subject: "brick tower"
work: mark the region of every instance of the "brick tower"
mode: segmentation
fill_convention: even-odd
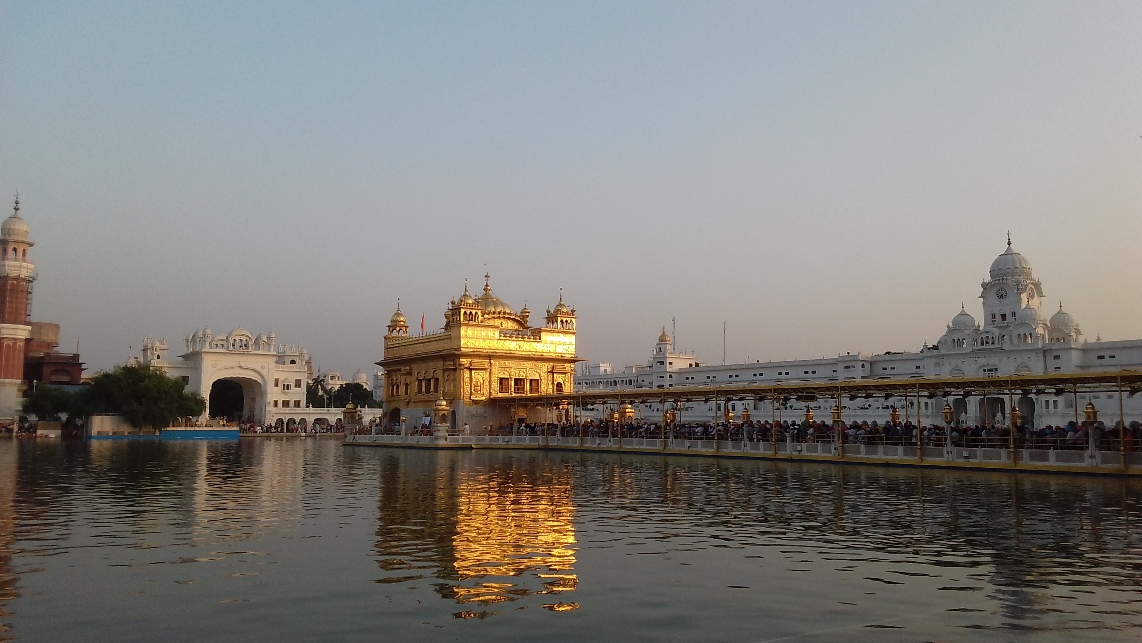
[[[0,226],[0,292],[0,418],[12,418],[19,415],[21,402],[25,353],[25,344],[32,332],[29,320],[31,286],[34,279],[34,266],[27,253],[32,245],[27,224],[19,214],[19,201],[17,196],[12,214]]]

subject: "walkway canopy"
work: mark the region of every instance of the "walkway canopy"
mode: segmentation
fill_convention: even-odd
[[[794,400],[807,401],[844,397],[852,399],[882,397],[886,399],[912,397],[941,398],[979,396],[1040,395],[1073,395],[1093,393],[1118,392],[1132,395],[1142,391],[1142,370],[1039,375],[1016,375],[1005,377],[959,378],[863,379],[859,380],[786,382],[775,384],[744,383],[713,386],[689,386],[669,388],[640,388],[602,391],[593,390],[564,394],[496,396],[493,401],[506,405],[530,405],[545,406],[572,403],[578,405],[709,401],[714,399],[737,400]]]

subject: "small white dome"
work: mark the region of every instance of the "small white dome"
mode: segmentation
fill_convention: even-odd
[[[962,305],[961,310],[952,320],[950,324],[951,328],[954,329],[969,331],[975,329],[977,325],[976,321],[972,315],[966,312]]]
[[[1060,302],[1059,309],[1050,319],[1049,323],[1051,328],[1069,333],[1076,327],[1076,320],[1068,313],[1064,311]]]
[[[0,238],[5,240],[29,242],[29,230],[26,222],[23,218],[19,216],[19,201],[17,196],[13,208],[13,213],[0,226]]]
[[[1032,269],[1030,263],[1024,256],[1017,252],[1015,252],[1009,242],[1006,250],[995,259],[991,265],[990,270],[990,278],[995,279],[1006,277],[1015,277],[1030,278],[1032,275]]]

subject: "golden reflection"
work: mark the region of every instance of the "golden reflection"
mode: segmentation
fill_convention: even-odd
[[[514,478],[493,471],[463,474],[458,486],[456,528],[453,538],[454,568],[460,581],[490,577],[517,577],[534,570],[542,589],[526,589],[513,582],[481,582],[474,585],[453,585],[445,592],[460,603],[477,602],[485,605],[514,600],[517,596],[572,591],[578,581],[573,572],[575,553],[574,511],[569,478],[560,472],[543,481]]]
[[[519,467],[519,463],[484,466],[462,465],[443,457],[428,466],[417,466],[419,457],[391,459],[393,467],[382,473],[380,526],[377,547],[379,568],[392,575],[377,580],[378,584],[417,580],[422,574],[440,579],[432,585],[441,596],[463,604],[494,605],[533,595],[563,595],[576,589],[578,579],[573,570],[577,551],[570,472],[560,469]],[[476,618],[482,612],[463,612],[456,618]]]

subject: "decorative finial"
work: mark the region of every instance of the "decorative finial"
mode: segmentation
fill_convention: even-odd
[[[468,287],[468,280],[469,279],[465,278],[464,283],[464,294],[469,294]]]
[[[1012,245],[1010,231],[1009,229],[1007,232],[1007,246],[1009,247]]]
[[[485,281],[484,293],[490,293],[490,273],[486,272],[485,277],[484,275]]]
[[[19,204],[19,190],[17,189],[15,194],[14,207],[14,215],[18,215],[20,209]]]
[[[965,306],[963,302],[961,302],[961,312],[966,312]]]
[[[562,303],[563,303],[563,292],[561,286],[559,289],[559,302]]]
[[[398,296],[397,301],[397,310],[399,313],[400,309],[400,299]]]

